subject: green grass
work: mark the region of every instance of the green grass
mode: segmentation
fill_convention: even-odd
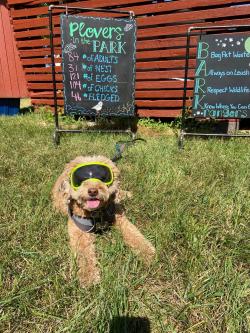
[[[50,197],[51,188],[67,162],[78,155],[97,154],[113,156],[115,141],[125,137],[102,134],[63,135],[59,148],[54,147],[52,142],[53,124],[40,115],[30,115],[0,119],[0,235],[1,239],[0,256],[0,332],[16,332],[119,333],[178,333],[246,333],[250,331],[249,306],[249,269],[250,163],[250,142],[246,139],[218,140],[187,140],[184,151],[178,151],[176,137],[143,132],[147,143],[139,143],[125,152],[123,159],[118,162],[121,173],[122,188],[133,192],[133,197],[126,201],[127,215],[157,247],[157,258],[150,268],[146,268],[124,244],[119,233],[114,230],[102,236],[97,236],[97,249],[102,276],[101,284],[86,290],[79,288],[74,261],[69,250],[66,223],[66,218],[54,212]]]

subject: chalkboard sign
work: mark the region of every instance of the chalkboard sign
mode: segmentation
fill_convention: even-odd
[[[135,68],[136,36],[136,27],[135,20],[127,19],[120,19],[65,15],[61,15],[62,56],[63,62],[64,94],[65,113],[72,115],[95,116],[120,116],[125,117],[134,115]]]
[[[193,116],[198,117],[227,118],[250,118],[250,34],[217,34],[201,36],[200,40],[197,47],[197,61],[195,73],[194,92],[193,99],[192,112]]]

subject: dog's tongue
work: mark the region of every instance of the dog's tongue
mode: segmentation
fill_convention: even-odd
[[[87,200],[88,209],[89,208],[94,209],[98,208],[99,204],[100,204],[100,200],[96,199],[94,200]]]

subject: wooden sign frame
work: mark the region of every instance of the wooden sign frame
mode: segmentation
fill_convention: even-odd
[[[50,5],[48,11],[49,9],[49,19],[50,37],[51,59],[52,76],[53,88],[54,110],[55,130],[53,136],[53,140],[56,146],[60,143],[60,135],[63,133],[73,133],[94,132],[117,133],[125,133],[131,135],[132,139],[136,138],[135,137],[135,132],[132,128],[134,122],[131,123],[131,119],[134,119],[136,117],[127,117],[128,129],[126,130],[115,129],[109,130],[88,128],[80,129],[64,129],[60,127],[59,122],[58,108],[56,79],[55,62],[54,39],[53,9],[61,11],[61,14],[69,15],[69,13],[96,12],[103,12],[121,14],[125,14],[129,16],[129,19],[135,19],[135,13],[132,11],[126,11],[109,9],[95,8],[72,7],[60,5]]]
[[[181,126],[180,133],[178,141],[179,148],[183,148],[184,144],[184,140],[185,136],[200,137],[231,137],[250,138],[250,135],[246,134],[236,134],[214,133],[201,133],[185,132],[185,128],[187,116],[191,118],[188,112],[187,99],[187,85],[189,77],[189,73],[190,47],[190,42],[191,36],[195,36],[200,37],[204,32],[215,31],[219,31],[215,34],[221,33],[223,31],[232,32],[238,32],[242,30],[250,31],[250,25],[226,25],[224,26],[212,26],[194,27],[190,27],[187,32],[186,39],[186,44],[185,67],[184,82],[183,95],[183,99],[181,119]],[[199,31],[198,35],[197,32],[192,35],[193,31]],[[215,118],[218,119],[224,119],[222,118]],[[209,119],[214,119],[213,117]]]

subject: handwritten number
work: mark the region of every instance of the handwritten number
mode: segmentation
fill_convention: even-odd
[[[79,56],[77,52],[69,52],[68,54],[69,60],[70,62],[74,62],[75,60],[78,61],[79,60]]]
[[[79,73],[70,72],[70,80],[79,80]]]
[[[69,64],[68,63],[69,72],[75,72],[76,71],[77,73],[77,65]]]
[[[71,97],[75,99],[75,101],[81,101],[81,97],[79,96],[79,92],[77,92],[71,91]]]

